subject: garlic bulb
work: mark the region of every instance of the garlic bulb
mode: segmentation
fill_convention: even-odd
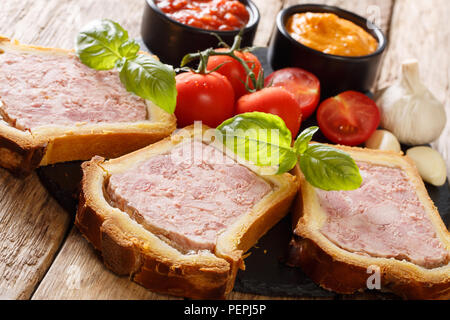
[[[407,60],[402,65],[402,75],[401,80],[397,83],[379,93],[376,99],[377,104],[380,108],[381,116],[381,126],[390,131],[396,136],[401,143],[412,145],[426,144],[435,140],[439,137],[445,126],[446,122],[446,114],[443,104],[439,102],[420,80],[419,73],[419,69],[417,60]]]

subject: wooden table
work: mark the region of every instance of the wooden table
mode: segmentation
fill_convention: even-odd
[[[153,293],[122,277],[118,277],[105,269],[98,255],[73,226],[72,219],[49,195],[39,182],[35,174],[23,180],[16,179],[0,168],[0,298],[9,299],[175,299],[168,296]],[[296,3],[315,2],[336,5],[375,19],[389,36],[390,44],[377,81],[377,88],[384,87],[398,77],[401,60],[414,56],[419,59],[423,78],[438,98],[446,103],[447,114],[450,114],[450,65],[449,50],[450,28],[447,20],[450,16],[450,2],[446,0],[334,0],[323,1],[254,0],[259,8],[262,16],[255,42],[258,46],[267,46],[273,29],[276,13],[282,8]],[[129,31],[131,36],[138,37],[144,0],[1,0],[0,5],[0,34],[17,39],[24,43],[71,48],[77,31],[89,21],[99,18],[110,18],[119,22]],[[444,133],[433,145],[445,158],[450,170],[450,120]],[[233,292],[229,299],[259,299],[264,297]]]

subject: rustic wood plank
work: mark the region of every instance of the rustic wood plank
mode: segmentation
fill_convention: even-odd
[[[282,7],[284,0],[253,0],[257,6],[259,10],[261,18],[258,27],[254,42],[254,46],[268,46],[271,36],[275,26],[275,19],[276,15]]]
[[[130,37],[140,37],[140,27],[145,0],[28,0],[2,0],[0,14],[0,34],[13,38],[17,38],[20,42],[46,46],[55,46],[69,49],[73,48],[74,40],[78,31],[89,22],[95,19],[109,18],[118,22],[129,31]]]
[[[0,294],[0,299],[28,299],[50,265],[68,229],[70,218],[48,194],[34,174],[25,179],[16,179],[4,170],[0,169]]]
[[[114,274],[104,266],[99,255],[93,248],[81,235],[74,226],[65,244],[38,288],[32,298],[33,300],[48,299],[68,299],[73,300],[90,299],[103,300],[136,299],[176,299],[173,297],[154,293],[129,280],[127,277],[120,277]]]
[[[420,65],[421,77],[424,82],[440,101],[445,103],[447,115],[447,126],[439,139],[433,145],[443,156],[447,163],[448,174],[450,178],[450,58],[449,54],[450,46],[450,29],[447,24],[450,16],[450,3],[446,0],[417,0],[413,1],[397,0],[393,15],[390,33],[390,46],[385,58],[384,64],[377,87],[382,88],[394,82],[399,76],[401,62],[408,58],[417,58]]]

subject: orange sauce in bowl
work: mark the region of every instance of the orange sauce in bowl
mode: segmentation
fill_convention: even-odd
[[[289,34],[296,40],[302,44],[313,49],[329,54],[343,56],[362,56],[371,54],[377,50],[378,44],[376,39],[361,27],[348,20],[341,18],[334,14],[330,13],[314,13],[308,12],[306,13],[297,13],[292,15],[288,20],[286,24],[286,28]]]

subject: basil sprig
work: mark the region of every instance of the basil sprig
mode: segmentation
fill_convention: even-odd
[[[246,160],[251,162],[258,166],[273,166],[278,167],[278,175],[291,170],[298,162],[306,180],[315,187],[325,190],[353,190],[359,188],[362,182],[358,167],[352,158],[345,152],[327,145],[319,144],[309,144],[318,127],[311,127],[303,131],[296,140],[292,148],[291,143],[291,134],[284,122],[280,117],[271,114],[258,112],[252,112],[238,115],[227,120],[217,127],[218,136],[227,148]]]
[[[173,113],[175,109],[177,92],[176,90],[175,73],[172,67],[162,63],[150,55],[138,54],[140,47],[138,43],[128,37],[128,32],[117,23],[107,19],[96,20],[87,25],[78,35],[76,39],[76,52],[82,62],[89,67],[98,70],[106,70],[117,68],[120,73],[120,78],[127,90],[143,98],[151,101],[162,109],[169,113]]]

